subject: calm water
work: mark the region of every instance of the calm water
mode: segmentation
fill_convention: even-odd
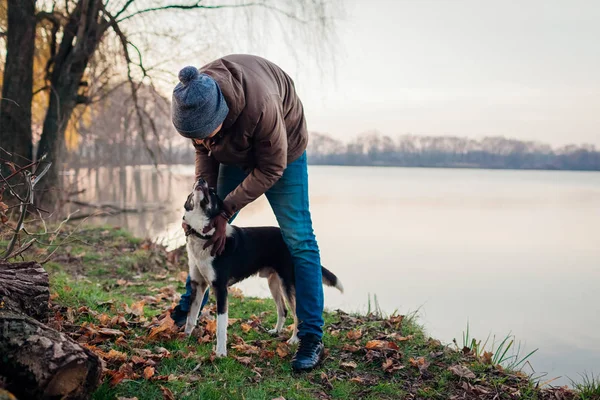
[[[557,383],[566,383],[586,371],[600,372],[600,173],[570,172],[332,167],[314,166],[309,169],[312,216],[324,263],[342,279],[347,293],[343,295],[326,288],[326,308],[365,312],[369,295],[375,294],[383,311],[406,313],[417,310],[428,333],[449,343],[455,337],[459,342],[469,320],[471,334],[484,339],[489,333],[501,336],[512,332],[526,349],[540,348],[531,361],[537,373],[547,372],[550,377],[563,376]],[[193,167],[179,166],[166,170],[159,176],[150,168],[135,171],[88,173],[82,200],[165,207],[164,211],[97,218],[93,221],[126,227],[136,234],[156,238],[173,247],[185,242],[180,226],[183,204],[193,182]],[[243,210],[235,223],[241,226],[276,225],[275,219],[264,197]],[[266,282],[257,278],[239,285],[248,295],[269,296]]]

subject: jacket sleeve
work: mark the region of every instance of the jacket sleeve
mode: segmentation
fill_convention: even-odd
[[[195,177],[197,181],[201,177],[206,180],[210,188],[211,187],[216,188],[219,169],[219,162],[209,155],[209,152],[205,146],[196,144],[192,139],[192,143],[195,149]]]
[[[281,177],[287,166],[287,134],[280,102],[269,100],[263,109],[254,134],[253,147],[255,167],[236,189],[231,192],[224,200],[225,205],[230,213],[236,212],[259,197],[272,187]]]

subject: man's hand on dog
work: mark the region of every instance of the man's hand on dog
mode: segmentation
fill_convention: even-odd
[[[227,220],[223,215],[218,215],[212,219],[208,225],[204,228],[203,233],[207,233],[214,228],[215,230],[210,239],[205,243],[204,248],[205,249],[212,245],[211,256],[220,255],[223,251],[225,247],[226,239],[226,232]]]

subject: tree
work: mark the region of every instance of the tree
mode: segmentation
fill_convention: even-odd
[[[35,7],[35,0],[8,0],[7,16],[6,47],[6,60],[0,105],[0,144],[10,155],[2,152],[0,156],[13,162],[22,163],[23,159],[32,160],[32,149],[31,106],[33,95],[33,78],[34,44],[36,24]]]

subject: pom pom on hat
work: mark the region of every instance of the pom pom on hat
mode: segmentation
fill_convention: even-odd
[[[178,78],[183,85],[187,85],[190,82],[198,77],[199,73],[198,69],[196,67],[192,66],[189,66],[185,67],[179,71]]]

